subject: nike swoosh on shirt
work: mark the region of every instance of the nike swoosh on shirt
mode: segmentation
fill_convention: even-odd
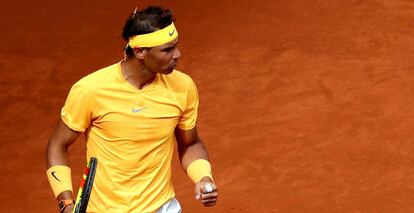
[[[138,109],[132,108],[132,112],[135,113],[139,112],[145,109],[146,108],[148,107],[144,107],[140,108],[136,108]]]
[[[51,173],[54,178],[60,182],[61,182],[55,175],[56,171],[52,171]]]

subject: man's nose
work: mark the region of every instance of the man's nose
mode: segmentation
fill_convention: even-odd
[[[181,57],[181,53],[179,49],[177,48],[175,48],[174,51],[173,55],[173,59],[177,59]]]

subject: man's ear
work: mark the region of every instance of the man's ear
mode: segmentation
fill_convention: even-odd
[[[143,60],[146,54],[147,50],[147,49],[136,47],[134,49],[133,47],[133,51],[135,56],[136,57],[141,60]]]

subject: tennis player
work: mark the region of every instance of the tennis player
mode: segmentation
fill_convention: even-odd
[[[86,212],[131,212],[138,213],[151,212],[164,213],[181,212],[180,204],[175,198],[171,177],[171,164],[174,146],[176,141],[182,166],[195,185],[195,197],[205,206],[215,206],[218,194],[212,175],[207,150],[198,135],[196,123],[199,100],[195,84],[189,76],[175,69],[181,54],[177,46],[179,41],[178,32],[173,22],[172,13],[167,9],[152,6],[140,11],[134,11],[127,20],[124,26],[122,36],[126,40],[125,57],[122,61],[92,73],[83,78],[74,84],[61,111],[61,119],[51,137],[47,147],[48,179],[59,204],[61,212],[72,212],[73,206],[71,172],[67,162],[67,150],[80,134],[85,134],[87,152],[86,160],[93,156],[99,160],[92,192]]]

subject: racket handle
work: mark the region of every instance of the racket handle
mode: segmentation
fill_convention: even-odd
[[[209,193],[213,192],[213,188],[211,184],[207,184],[204,188],[204,193]]]

